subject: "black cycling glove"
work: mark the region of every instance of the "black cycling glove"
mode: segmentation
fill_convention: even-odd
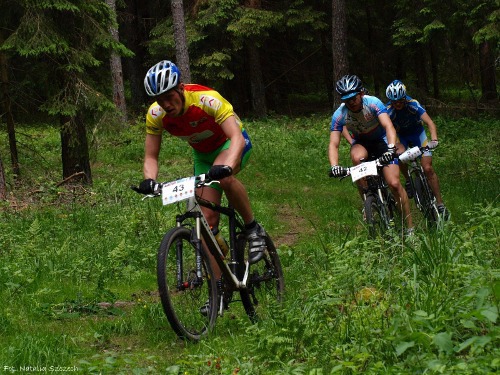
[[[131,187],[133,190],[139,193],[147,195],[148,194],[155,194],[159,193],[159,188],[160,186],[158,182],[153,179],[145,179],[140,183],[138,187],[134,186]]]
[[[336,165],[331,167],[331,176],[334,177],[338,178],[339,177],[343,177],[345,174],[344,168],[338,165]]]
[[[224,165],[213,165],[210,169],[207,174],[210,179],[213,180],[219,180],[229,176],[232,174],[232,169],[230,166]]]
[[[395,149],[394,145],[390,144],[387,151],[380,157],[380,162],[383,164],[389,164],[394,158],[396,149]]]

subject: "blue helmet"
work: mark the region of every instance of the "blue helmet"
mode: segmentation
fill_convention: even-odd
[[[342,100],[345,100],[350,98],[361,92],[364,92],[362,81],[355,75],[346,75],[336,82],[336,92],[340,95]]]
[[[399,80],[395,80],[389,84],[386,90],[386,95],[389,100],[393,101],[397,101],[406,98],[406,88],[404,84]]]
[[[169,60],[163,60],[151,67],[146,74],[144,81],[144,84],[146,92],[149,96],[157,96],[177,86],[180,82],[180,72],[177,66]]]

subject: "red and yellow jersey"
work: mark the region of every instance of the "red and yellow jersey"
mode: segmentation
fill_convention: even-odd
[[[220,125],[230,116],[234,116],[241,130],[243,126],[238,116],[234,113],[232,105],[216,91],[212,89],[201,85],[193,84],[184,84],[184,91],[185,100],[183,115],[176,117],[169,117],[165,116],[165,112],[156,101],[149,108],[146,117],[146,131],[148,134],[159,135],[164,130],[173,135],[185,140],[196,150],[200,152],[210,152],[215,150],[223,144],[227,139],[225,134]]]

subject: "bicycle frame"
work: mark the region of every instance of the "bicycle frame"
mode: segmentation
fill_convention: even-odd
[[[197,176],[191,176],[168,182],[156,184],[152,193],[143,198],[161,197],[164,205],[176,203],[178,208],[181,201],[183,206],[176,216],[176,226],[165,233],[157,253],[157,274],[159,293],[164,312],[177,335],[188,340],[197,341],[214,327],[216,320],[233,300],[233,294],[237,291],[246,313],[252,322],[257,322],[259,298],[268,301],[268,296],[280,303],[284,287],[283,273],[277,251],[270,237],[265,233],[265,250],[263,258],[251,266],[246,252],[251,250],[242,219],[231,204],[225,205],[208,201],[196,195],[198,188],[219,182],[204,174]],[[204,215],[206,208],[228,218],[222,220],[229,224],[229,250],[213,232]],[[231,172],[230,167],[222,166],[223,173]]]
[[[371,162],[371,163],[375,162],[377,167],[377,174],[370,174],[363,177],[366,182],[366,187],[363,187],[363,200],[366,200],[367,195],[370,194],[376,195],[385,206],[388,202],[388,186],[381,172],[384,166],[378,160],[374,161],[369,161],[361,160],[359,166],[364,163]],[[357,167],[352,167],[347,169],[347,175],[351,175],[351,170]]]
[[[426,216],[436,204],[436,198],[432,190],[429,185],[428,181],[422,166],[418,160],[424,151],[428,150],[428,147],[423,147],[415,146],[407,150],[400,155],[399,159],[408,166],[408,172],[410,183],[414,192],[414,200],[419,210]],[[421,201],[422,197],[418,194],[415,180],[418,179],[421,181],[421,188],[425,190],[425,195],[430,199],[429,202]],[[433,219],[434,214],[430,215]]]
[[[237,248],[236,229],[243,229],[242,224],[238,222],[234,208],[221,206],[208,201],[204,201],[197,197],[193,197],[188,200],[187,206],[188,208],[184,214],[180,214],[176,216],[177,226],[183,226],[186,219],[195,218],[195,226],[193,230],[194,237],[191,241],[195,244],[197,251],[197,268],[196,273],[201,279],[201,273],[202,261],[201,256],[203,249],[202,238],[220,269],[225,280],[229,281],[235,289],[243,289],[247,287],[249,272],[249,262],[245,261],[245,272],[241,281],[236,275],[237,261],[236,252],[241,250]],[[222,214],[228,217],[230,238],[229,244],[230,250],[230,258],[229,262],[225,262],[225,257],[212,231],[201,210],[201,206],[209,208]],[[182,260],[178,259],[177,277],[179,284],[182,283]]]
[[[390,198],[392,197],[381,171],[384,165],[378,159],[370,161],[366,161],[362,160],[360,164],[349,168],[344,169],[345,177],[351,175],[353,182],[364,179],[366,183],[362,191],[363,204],[368,211],[367,205],[370,207],[371,196],[376,200],[380,215],[385,229],[389,228],[393,222],[394,215],[396,208],[394,201],[395,200]],[[366,220],[369,222],[374,218],[368,219],[369,213],[365,210]]]
[[[367,184],[367,188],[363,189],[364,200],[366,200],[366,196],[371,193],[377,196],[384,205],[387,203],[387,189],[388,187],[386,183],[384,178],[379,174],[375,176],[369,176],[365,177],[366,182]]]
[[[420,163],[419,164],[415,159],[408,164],[408,174],[410,178],[410,183],[414,192],[416,189],[415,179],[420,178],[424,182],[423,186],[426,190],[429,187],[427,178],[423,169]],[[430,189],[430,196],[432,197],[431,204],[435,204],[436,200],[434,195]],[[416,203],[423,209],[423,204],[417,199],[415,199]]]

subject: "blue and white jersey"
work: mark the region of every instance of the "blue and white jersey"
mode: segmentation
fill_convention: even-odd
[[[391,102],[387,103],[387,112],[389,115],[398,135],[408,135],[421,134],[424,130],[423,123],[422,125],[421,117],[426,111],[417,100],[410,97],[411,96],[406,96],[407,101],[401,110],[396,110]]]
[[[386,134],[385,130],[378,120],[378,116],[383,113],[387,113],[387,110],[385,106],[377,97],[366,95],[362,96],[362,111],[355,113],[350,111],[344,103],[333,113],[330,130],[342,132],[345,125],[355,140],[360,140],[367,141],[383,139]]]

